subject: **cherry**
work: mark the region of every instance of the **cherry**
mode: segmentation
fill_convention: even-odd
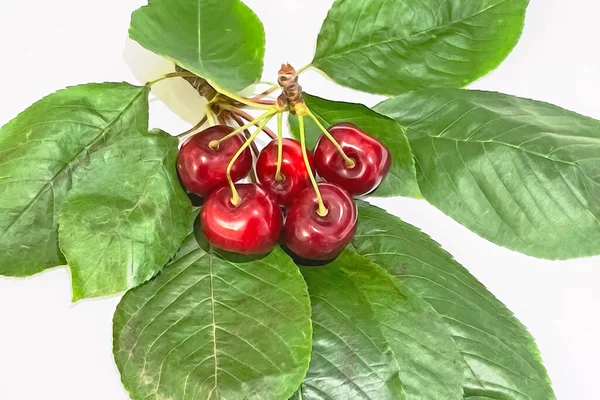
[[[276,179],[278,152],[278,144],[276,140],[271,141],[261,152],[256,163],[256,171],[258,180],[262,187],[273,196],[278,203],[283,206],[288,206],[295,200],[300,193],[310,185],[310,180],[303,159],[301,146],[299,142],[285,137],[282,142],[282,150],[281,181]],[[313,165],[312,153],[308,152],[309,165]]]
[[[314,157],[317,173],[326,181],[335,183],[349,191],[354,196],[364,195],[376,189],[388,173],[391,166],[391,155],[388,149],[378,140],[368,135],[358,127],[349,123],[340,123],[329,128],[329,132],[340,145],[346,155],[354,162],[354,166],[349,166],[333,144],[327,137],[322,136],[316,147]]]
[[[178,156],[177,167],[180,179],[184,186],[188,191],[200,196],[205,196],[214,190],[227,184],[226,170],[227,166],[234,155],[245,142],[245,138],[240,134],[232,137],[220,143],[217,148],[212,148],[209,143],[221,139],[235,130],[227,125],[218,125],[209,128],[193,136],[181,149]],[[231,170],[232,180],[237,181],[247,176],[252,167],[252,155],[249,149],[246,149],[235,162]]]
[[[232,204],[232,192],[229,186],[223,187],[213,192],[207,197],[201,212],[200,218],[202,229],[208,241],[216,247],[228,251],[243,254],[263,254],[269,252],[277,243],[281,230],[283,222],[282,212],[278,206],[268,194],[259,186],[255,184],[238,184],[236,188],[240,197],[240,202],[236,205]]]
[[[303,258],[311,260],[329,260],[337,257],[350,242],[356,232],[357,216],[357,208],[350,194],[340,187],[330,183],[319,183],[318,187],[325,206],[328,212],[325,216],[318,215],[318,201],[317,196],[312,188],[305,189],[288,210],[286,221],[283,230],[283,243],[292,253]]]

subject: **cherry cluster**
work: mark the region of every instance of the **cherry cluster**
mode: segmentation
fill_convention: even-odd
[[[196,134],[181,147],[177,167],[182,184],[189,192],[205,198],[200,217],[200,226],[209,242],[217,248],[243,254],[266,254],[278,243],[300,258],[311,260],[327,260],[335,258],[350,242],[356,231],[357,209],[352,196],[361,196],[374,190],[388,173],[391,163],[389,150],[380,142],[352,124],[342,123],[328,128],[329,135],[320,138],[313,155],[304,144],[293,139],[283,138],[271,141],[258,155],[255,165],[255,183],[234,183],[244,179],[253,168],[253,153],[245,146],[246,138],[228,125],[215,125]],[[316,183],[316,172],[323,182]]]

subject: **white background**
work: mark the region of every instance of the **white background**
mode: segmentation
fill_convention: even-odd
[[[478,237],[424,202],[397,198],[376,202],[434,237],[515,313],[536,337],[558,397],[563,400],[598,400],[597,383],[600,372],[600,290],[600,257],[560,262],[537,260],[496,246]],[[0,400],[60,399],[65,400],[126,400],[111,353],[111,318],[120,297],[82,302],[75,305],[70,304],[70,278],[66,269],[56,269],[28,279],[0,278]],[[26,1],[0,0],[0,126],[40,98],[67,85],[106,81],[137,82],[123,56],[130,13],[146,2],[142,0],[80,0]],[[596,0],[532,0],[522,41],[499,69],[472,86],[546,101],[600,119],[600,54],[598,50],[600,6]],[[332,0],[246,0],[265,23],[268,44],[264,79],[274,80],[280,63],[288,61],[298,67],[307,64],[312,58],[316,36]],[[374,105],[380,99],[337,86],[311,70],[303,76],[302,83],[307,91],[325,97]],[[190,126],[158,102],[152,102],[151,125],[176,134]]]

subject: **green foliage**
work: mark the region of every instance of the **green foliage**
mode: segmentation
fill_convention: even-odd
[[[401,196],[421,198],[416,177],[415,166],[411,149],[405,134],[405,129],[389,118],[375,112],[361,104],[332,101],[309,95],[303,94],[306,104],[326,129],[339,122],[349,122],[358,126],[368,134],[379,139],[388,147],[392,155],[392,166],[389,174],[372,196],[379,197]],[[313,149],[322,134],[319,127],[309,118],[305,118],[305,124],[307,141]],[[298,137],[299,133],[296,115],[290,115],[289,122],[292,134]]]
[[[86,164],[92,154],[120,139],[137,135],[148,130],[148,88],[121,83],[106,83],[75,86],[54,93],[37,102],[0,129],[0,242],[0,274],[21,277],[31,275],[65,263],[58,244],[58,214],[68,191],[71,187],[73,174],[82,165]]]
[[[137,286],[154,276],[176,252],[192,224],[192,208],[187,196],[179,184],[175,167],[178,150],[178,140],[159,130],[133,138],[123,139],[93,155],[88,166],[78,169],[73,178],[73,188],[68,195],[61,212],[59,236],[61,249],[65,255],[71,270],[74,300],[115,294]]]
[[[298,266],[279,246],[267,255],[248,257],[214,250],[201,235],[190,234],[196,213],[177,180],[176,163],[179,140],[161,131],[148,131],[148,89],[119,82],[70,87],[40,100],[0,129],[0,275],[27,276],[67,262],[72,272],[74,300],[126,292],[114,316],[114,357],[123,382],[132,399],[378,400],[555,399],[550,382],[533,338],[511,312],[430,237],[381,209],[359,200],[359,228],[351,244],[338,259],[317,267]],[[493,69],[510,53],[521,33],[528,0],[336,0],[321,30],[313,63],[338,83],[371,93],[401,94],[371,109],[363,105],[327,100],[304,93],[305,103],[325,128],[340,122],[351,122],[386,145],[394,157],[390,173],[373,195],[422,197],[476,233],[496,243],[533,256],[555,259],[600,255],[600,122],[544,103],[500,94],[457,90]],[[130,36],[145,48],[232,92],[243,89],[261,79],[266,36],[259,18],[240,0],[152,0],[132,14]],[[307,141],[313,148],[323,132],[306,117]],[[298,119],[290,115],[291,132],[298,136]]]
[[[400,378],[400,368],[389,348],[389,343],[382,331],[372,306],[352,278],[339,268],[345,264],[353,264],[352,255],[345,254],[339,258],[335,265],[328,265],[322,268],[303,268],[303,274],[307,283],[311,297],[314,337],[311,364],[307,375],[300,389],[303,399],[336,399],[355,398],[379,400],[406,398]]]
[[[552,388],[535,342],[525,328],[504,305],[436,243],[421,231],[380,209],[363,202],[359,202],[359,227],[353,243],[358,253],[382,266],[420,297],[431,304],[443,319],[461,354],[464,377],[463,385],[465,398],[508,398],[554,399]]]
[[[430,87],[461,87],[488,73],[501,63],[517,43],[522,31],[525,13],[529,0],[483,0],[475,1],[453,0],[336,0],[324,23],[320,33],[313,65],[323,71],[338,83],[366,92],[393,95],[414,89]]]
[[[537,257],[553,259],[563,259],[600,254],[600,122],[548,104],[495,93],[446,89],[432,89],[414,92],[391,99],[376,107],[378,111],[390,116],[407,128],[410,142],[416,158],[419,183],[423,194],[428,201],[476,233],[500,245]]]
[[[310,360],[311,334],[310,307],[306,284],[297,268],[281,249],[276,249],[263,259],[250,259],[227,254],[219,254],[207,246],[200,246],[194,236],[189,235],[177,257],[154,280],[127,293],[118,307],[114,319],[114,355],[124,384],[133,400],[145,399],[149,397],[180,399],[288,399],[302,382]]]
[[[265,33],[261,22],[251,9],[239,0],[151,0],[148,5],[133,12],[130,30],[130,37],[152,52],[170,59],[181,66],[208,80],[213,81],[230,90],[235,91],[241,90],[259,80],[262,73],[265,44]]]
[[[321,268],[304,268],[302,272],[307,282],[313,307],[314,342],[312,359],[308,374],[301,387],[302,398],[307,399],[343,399],[351,398],[372,399],[462,399],[462,376],[459,353],[446,328],[445,324],[429,304],[419,298],[400,282],[387,273],[384,269],[352,251],[348,250],[335,261]],[[402,384],[397,380],[399,375]]]

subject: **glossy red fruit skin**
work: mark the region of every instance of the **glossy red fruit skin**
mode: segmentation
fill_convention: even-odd
[[[294,139],[284,138],[282,142],[282,162],[281,173],[284,178],[281,182],[276,181],[275,177],[277,169],[278,147],[278,142],[275,140],[271,141],[261,152],[256,163],[256,170],[258,181],[265,190],[273,196],[277,203],[283,206],[287,206],[291,204],[303,190],[310,186],[310,181],[308,173],[305,166],[300,143]],[[307,151],[307,155],[313,172],[314,173],[313,159],[311,151]]]
[[[350,194],[340,187],[330,183],[320,183],[318,186],[325,205],[328,210],[328,214],[324,218],[317,214],[318,208],[317,196],[312,188],[305,189],[298,197],[288,210],[285,224],[283,229],[282,243],[294,254],[307,260],[331,260],[338,256],[348,245],[356,232],[358,213],[357,208]]]
[[[180,179],[185,188],[190,192],[200,196],[205,196],[214,190],[227,184],[226,171],[229,162],[245,141],[244,137],[240,134],[226,140],[219,145],[218,149],[213,149],[208,145],[211,141],[220,139],[232,132],[234,128],[224,125],[216,125],[198,133],[182,146],[178,155],[177,168]],[[250,150],[246,149],[235,162],[231,170],[232,180],[237,181],[246,177],[252,167],[253,158]]]
[[[349,168],[342,157],[326,135],[321,137],[315,149],[314,158],[317,172],[325,181],[334,183],[344,188],[355,196],[360,196],[371,192],[377,188],[388,173],[391,166],[391,155],[386,146],[376,139],[368,135],[358,127],[349,123],[341,123],[330,127],[329,132],[340,145],[348,157],[352,158],[356,164],[353,168]]]
[[[238,184],[236,188],[241,199],[240,203],[235,207],[231,202],[231,189],[227,186],[216,190],[207,197],[200,215],[201,226],[204,234],[209,242],[214,246],[220,249],[241,254],[265,254],[272,250],[277,243],[282,228],[283,218],[281,210],[271,197],[262,188],[255,184]]]

